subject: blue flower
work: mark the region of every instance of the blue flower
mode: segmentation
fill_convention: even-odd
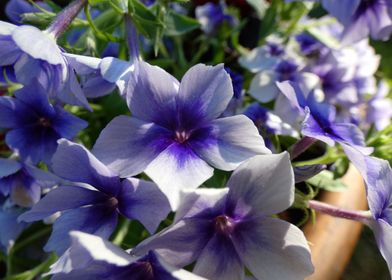
[[[22,18],[23,14],[28,13],[36,13],[41,11],[36,7],[27,1],[25,0],[9,0],[5,8],[5,12],[7,16],[13,23],[17,24],[21,24],[22,22]],[[52,10],[48,4],[42,1],[35,1],[37,5],[38,5],[46,10],[50,11]]]
[[[49,97],[62,102],[74,105],[82,106],[91,109],[80,87],[73,69],[69,64],[63,52],[56,43],[53,36],[34,27],[25,25],[17,26],[4,22],[0,21],[0,66],[13,66],[14,71],[17,82],[24,85],[28,85],[36,80],[44,87]]]
[[[227,184],[228,189],[201,189],[185,194],[184,200],[176,214],[174,224],[139,244],[131,253],[138,255],[154,250],[163,257],[171,264],[180,267],[196,261],[193,272],[209,279],[221,280],[244,279],[244,266],[258,279],[303,279],[314,271],[310,258],[310,251],[303,233],[296,227],[285,221],[270,216],[278,213],[288,208],[294,202],[294,177],[288,153],[274,155],[256,156],[240,165],[233,173]]]
[[[52,159],[52,167],[54,174],[69,181],[68,185],[62,185],[52,190],[44,197],[29,211],[20,216],[20,220],[29,222],[43,219],[57,212],[61,212],[61,216],[55,221],[52,234],[44,250],[55,251],[59,254],[63,253],[70,245],[68,233],[72,230],[78,230],[97,235],[104,238],[108,238],[116,228],[118,215],[121,214],[130,219],[138,219],[150,233],[154,232],[162,220],[166,217],[170,210],[168,202],[165,196],[154,183],[132,178],[122,180],[102,163],[84,147],[61,138],[57,150]]]
[[[292,106],[298,110],[304,117],[301,131],[303,135],[320,140],[331,146],[333,146],[336,142],[354,147],[363,153],[369,155],[373,150],[373,148],[365,147],[364,137],[363,134],[358,127],[350,123],[335,123],[335,118],[336,112],[334,107],[326,103],[321,103],[317,101],[315,91],[311,91],[306,98],[297,84],[285,81],[287,82],[277,83],[280,90],[288,100]]]
[[[132,256],[109,242],[93,235],[75,231],[71,233],[71,247],[59,259],[56,263],[52,265],[49,274],[53,275],[51,279],[56,280],[87,279],[96,280],[113,279],[120,280],[133,279],[156,280],[206,280],[206,279],[193,274],[187,271],[176,268],[166,263],[165,259],[152,251],[149,252],[143,256]]]
[[[10,195],[11,202],[21,207],[31,207],[39,201],[41,197],[42,190],[53,187],[61,181],[59,178],[50,173],[37,168],[29,163],[19,161],[15,159],[0,159],[0,192],[5,196]]]
[[[15,92],[15,98],[11,97],[0,97],[0,128],[7,129],[6,138],[6,144],[14,150],[24,159],[30,159],[33,163],[37,163],[42,160],[48,163],[57,147],[57,140],[63,137],[71,140],[79,131],[87,126],[86,122],[74,116],[60,107],[49,103],[45,90],[38,82],[34,82]]]
[[[135,67],[135,73],[129,77],[126,95],[128,105],[133,117],[120,116],[111,121],[101,133],[93,149],[94,154],[104,163],[124,177],[136,175],[144,171],[148,176],[156,182],[169,199],[174,210],[179,203],[179,190],[186,188],[196,188],[213,174],[213,169],[210,165],[223,170],[232,170],[245,160],[257,154],[271,153],[266,147],[256,128],[248,118],[242,115],[216,119],[223,113],[233,96],[232,84],[229,76],[221,65],[212,67],[199,64],[191,68],[183,78],[181,84],[172,76],[159,67],[153,66],[141,61]]]
[[[196,17],[200,23],[203,31],[208,34],[214,34],[222,24],[227,23],[232,27],[235,23],[235,18],[230,15],[225,13],[223,4],[206,3],[206,4],[197,7],[195,11]]]

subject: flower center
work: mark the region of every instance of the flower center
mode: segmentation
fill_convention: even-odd
[[[47,119],[43,117],[41,117],[38,122],[42,127],[50,127],[51,125],[51,124],[50,120]]]
[[[179,130],[175,132],[175,141],[179,143],[183,143],[187,141],[190,137],[190,134],[187,132],[183,130]]]
[[[111,207],[115,207],[113,208],[117,207],[118,203],[118,201],[116,197],[112,197],[108,200],[108,205]]]
[[[235,224],[233,220],[229,217],[225,215],[221,215],[215,218],[215,230],[219,233],[226,235],[227,235],[231,234],[234,228]]]

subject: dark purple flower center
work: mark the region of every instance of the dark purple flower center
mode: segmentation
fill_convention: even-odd
[[[226,235],[228,235],[232,233],[234,229],[235,225],[235,221],[229,217],[225,215],[221,215],[215,218],[215,228],[216,232]]]
[[[284,54],[284,50],[282,46],[276,43],[268,42],[266,46],[270,55],[272,56],[276,56],[276,57],[280,56]]]
[[[279,81],[292,80],[294,80],[293,79],[298,68],[298,65],[292,61],[286,60],[284,60],[277,65],[275,70],[278,75]]]
[[[355,16],[359,16],[366,12],[369,8],[378,2],[382,3],[382,1],[378,0],[362,0],[355,14]]]
[[[49,119],[42,117],[40,118],[39,118],[38,122],[40,126],[47,128],[51,126],[51,121]]]

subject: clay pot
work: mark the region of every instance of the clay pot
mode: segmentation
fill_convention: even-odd
[[[328,215],[320,213],[316,213],[316,222],[309,221],[304,228],[304,232],[309,242],[312,255],[312,260],[315,267],[315,273],[306,279],[310,280],[331,280],[340,279],[352,255],[354,249],[359,238],[363,225],[358,222],[332,217]],[[367,210],[367,206],[364,183],[362,178],[358,171],[351,165],[348,171],[342,180],[349,188],[343,192],[326,192],[322,194],[320,200],[327,203],[348,209],[363,210]]]

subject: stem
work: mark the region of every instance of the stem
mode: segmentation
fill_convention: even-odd
[[[309,208],[329,215],[335,217],[347,219],[361,222],[365,223],[370,220],[372,219],[372,217],[370,211],[351,210],[339,208],[339,207],[315,200],[309,200],[308,202],[308,206]]]
[[[138,34],[130,16],[131,15],[125,15],[125,20],[127,37],[130,59],[132,61],[136,61],[140,60],[140,56],[138,40]]]
[[[290,148],[290,152],[291,160],[295,159],[296,158],[304,152],[317,141],[317,139],[305,136],[296,143]]]
[[[122,226],[121,224],[120,228],[113,239],[112,243],[119,246],[121,245],[129,230],[129,229],[131,222],[131,221],[127,219],[128,220],[123,221]]]
[[[50,26],[47,28],[46,32],[47,32],[55,37],[56,39],[66,30],[73,20],[79,13],[86,4],[88,0],[75,0],[69,5],[61,12],[58,14]]]

